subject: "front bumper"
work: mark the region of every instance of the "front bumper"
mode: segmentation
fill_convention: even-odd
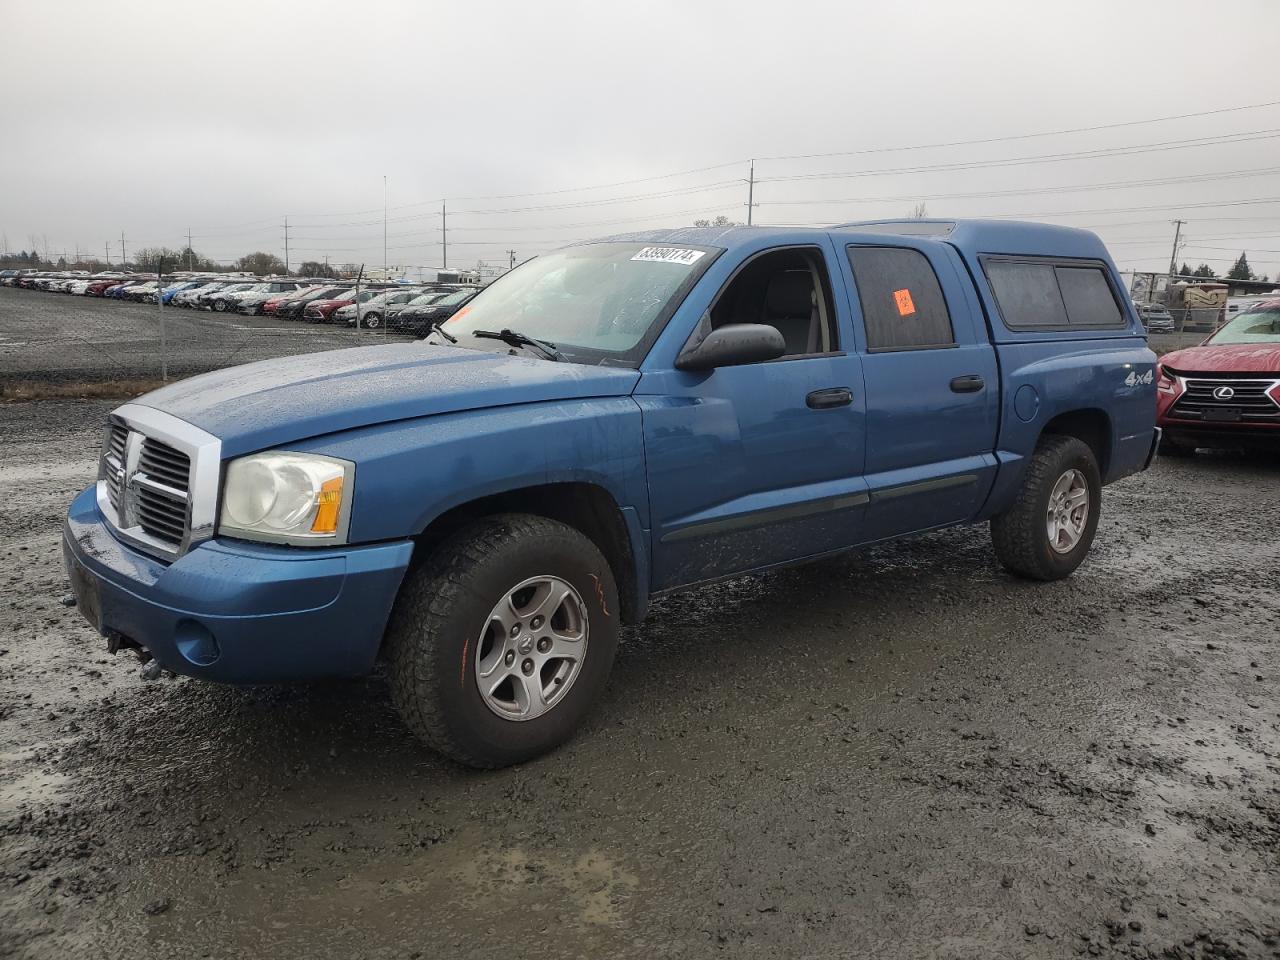
[[[1260,426],[1252,423],[1200,424],[1172,419],[1162,420],[1165,439],[1172,443],[1187,447],[1201,447],[1221,449],[1244,449],[1275,450],[1280,449],[1280,426]]]
[[[218,538],[204,542],[169,565],[125,546],[114,537],[98,509],[93,487],[78,495],[70,508],[63,530],[64,561],[82,614],[102,635],[145,648],[167,671],[224,683],[266,683],[361,675],[373,667],[390,611],[412,554],[412,542],[316,549],[291,548]]]

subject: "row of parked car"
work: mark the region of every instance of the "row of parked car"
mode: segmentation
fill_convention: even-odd
[[[22,271],[0,271],[0,285],[67,294],[99,297],[239,314],[275,316],[279,319],[358,326],[374,329],[384,327],[422,336],[463,306],[479,288],[472,285],[441,283],[412,286],[401,284],[360,285],[323,279],[261,278],[242,276],[173,277],[164,283],[156,278],[114,273],[92,275]]]

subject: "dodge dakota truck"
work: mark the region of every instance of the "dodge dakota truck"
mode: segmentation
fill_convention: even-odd
[[[113,649],[135,648],[151,668],[224,683],[265,683],[363,674],[385,660],[393,699],[409,727],[432,747],[465,764],[493,768],[537,756],[567,739],[606,685],[622,624],[640,621],[652,597],[751,572],[826,557],[873,542],[966,523],[988,522],[996,559],[1012,574],[1045,582],[1071,575],[1091,549],[1105,485],[1146,468],[1157,449],[1155,359],[1103,242],[1087,231],[1031,223],[913,220],[812,229],[749,227],[655,231],[575,244],[525,263],[493,283],[423,339],[253,363],[179,381],[119,407],[106,420],[98,481],[72,502],[63,532],[66,564],[80,610]]]

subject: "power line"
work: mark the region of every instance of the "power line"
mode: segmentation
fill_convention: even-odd
[[[1169,185],[1175,184],[1255,177],[1280,173],[1280,166],[1152,179],[1146,178],[1137,180],[1104,182],[1100,184],[1057,185],[1029,188],[961,193],[923,195],[913,194],[904,196],[760,201],[759,205],[777,206],[788,205],[818,205],[840,203],[907,202],[965,199],[983,199],[1007,196],[1021,196],[1045,193],[1075,192]]]
[[[964,161],[908,167],[820,173],[763,178],[758,178],[756,183],[851,179],[871,176],[904,175],[942,171],[952,171],[1051,163],[1087,159],[1104,159],[1117,156],[1127,156],[1216,145],[1227,145],[1280,137],[1280,128],[1272,128],[1262,131],[1248,131],[1211,137],[1193,138],[1082,151],[980,161]]]
[[[1039,132],[943,142],[869,148],[821,153],[780,155],[755,158],[768,161],[816,159],[980,145],[1036,139],[1145,125],[1262,109],[1280,105],[1279,100],[1186,113]],[[557,195],[629,186],[729,168],[749,163],[748,158],[744,158],[684,170],[598,184],[516,193],[463,196],[451,199],[465,201],[494,200]],[[334,212],[309,212],[295,215],[309,217],[354,216],[377,213],[377,207],[362,210]],[[435,198],[389,208],[395,210],[436,205],[442,198]],[[228,226],[233,228],[274,222],[268,218]]]
[[[856,150],[825,153],[782,155],[758,158],[765,161],[814,159],[927,149],[947,148],[1007,142],[1097,131],[1186,119],[1258,109],[1280,105],[1280,100],[1254,104],[1208,110],[1191,113],[1089,126],[1034,133],[896,147],[868,148]]]

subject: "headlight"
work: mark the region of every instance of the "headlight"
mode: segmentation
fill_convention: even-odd
[[[219,526],[220,532],[249,539],[288,543],[321,545],[346,542],[354,477],[354,464],[348,461],[320,455],[271,451],[239,458],[230,463],[226,472]]]

